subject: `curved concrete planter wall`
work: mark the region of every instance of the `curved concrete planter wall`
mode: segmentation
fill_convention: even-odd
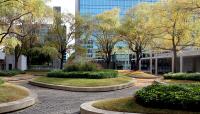
[[[134,81],[131,81],[127,83],[118,85],[108,86],[92,87],[79,87],[69,86],[57,85],[42,83],[40,82],[30,81],[29,84],[37,86],[42,87],[53,89],[63,90],[68,91],[83,92],[102,92],[111,91],[118,90],[126,88],[131,87],[134,85]]]
[[[11,102],[5,103],[0,104],[0,113],[4,113],[11,112],[26,108],[35,104],[37,100],[37,95],[32,92],[26,88],[21,86],[16,85],[17,87],[26,91],[29,93],[29,97],[28,95],[26,98],[19,100]]]
[[[96,108],[91,105],[97,102],[100,102],[98,101],[93,101],[91,102],[85,103],[80,106],[80,110],[81,114],[141,114],[139,113],[134,113],[120,112],[109,111]]]
[[[135,76],[131,76],[132,78],[145,79],[159,79],[163,77],[156,76],[152,77],[154,76],[150,77],[145,77]]]

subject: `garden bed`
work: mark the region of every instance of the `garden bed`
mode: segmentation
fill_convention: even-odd
[[[117,78],[100,79],[88,79],[72,78],[60,78],[44,77],[40,77],[34,80],[34,82],[39,82],[48,84],[59,85],[67,86],[84,87],[93,87],[108,86],[117,85],[127,83],[133,80],[131,79],[133,78],[125,77],[121,77],[121,76]]]
[[[95,102],[92,105],[94,110],[87,110],[93,113],[90,114],[95,114],[98,112],[96,111],[103,112],[103,111],[105,112],[107,111],[108,113],[117,114],[124,114],[124,112],[132,114],[134,113],[137,114],[139,113],[144,114],[196,114],[199,112],[193,112],[177,110],[163,109],[155,108],[151,108],[145,107],[141,105],[140,105],[134,100],[136,99],[132,97],[128,97],[126,98],[122,98],[116,99],[104,100]],[[90,106],[85,106],[88,107]],[[83,109],[86,110],[88,109]],[[114,112],[109,112],[112,111]],[[94,109],[95,108],[97,109]],[[99,110],[100,109],[102,110]],[[123,113],[120,113],[121,112]]]
[[[23,90],[24,89],[21,89],[13,85],[9,84],[1,84],[0,87],[0,103],[5,103],[15,101],[21,99],[22,99],[28,96],[28,92]]]
[[[0,113],[5,113],[12,112],[14,111],[23,109],[31,106],[36,103],[37,97],[37,95],[31,92],[31,91],[24,87],[20,86],[7,83],[4,83],[0,85]]]
[[[167,85],[155,84],[144,88],[141,90],[137,91],[135,96],[137,103],[147,107],[156,108],[161,108],[174,109],[192,111],[200,111],[199,107],[200,105],[200,84],[173,84]]]
[[[167,73],[169,74],[164,74],[164,79],[168,79],[181,80],[189,80],[196,81],[200,81],[200,73]]]

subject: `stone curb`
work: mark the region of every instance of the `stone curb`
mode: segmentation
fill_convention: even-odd
[[[145,77],[135,76],[131,76],[132,78],[143,79],[158,79],[162,77],[157,76],[159,77],[155,76],[157,77]]]
[[[126,88],[131,87],[133,86],[135,81],[131,81],[127,83],[118,85],[108,86],[92,87],[81,87],[67,86],[59,85],[47,84],[39,82],[31,81],[29,81],[29,84],[36,86],[47,88],[54,89],[69,91],[80,92],[102,92],[113,91],[122,89]]]
[[[24,87],[16,85],[14,85],[18,87],[17,88],[23,89],[23,90],[28,92],[29,94],[29,96],[23,99],[11,102],[5,103],[0,104],[0,113],[6,113],[15,111],[29,107],[35,104],[37,100],[37,96],[36,94],[32,92],[28,89]]]
[[[85,103],[83,103],[80,107],[80,114],[142,114],[140,113],[133,113],[121,112],[109,111],[96,108],[91,105],[97,102],[100,102],[101,100],[98,101],[93,101]]]
[[[159,80],[154,80],[153,84],[161,84],[166,85],[168,84]]]

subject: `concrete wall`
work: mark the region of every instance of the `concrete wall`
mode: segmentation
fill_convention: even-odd
[[[1,49],[0,51],[0,59],[3,60],[5,59],[5,54]]]
[[[23,70],[27,70],[27,57],[23,55],[22,55],[19,57],[18,66],[19,69],[25,71]],[[9,68],[9,64],[11,66],[12,64],[12,69],[16,68],[15,67],[15,59],[14,55],[6,55],[6,70],[11,70]]]
[[[14,55],[6,55],[6,60],[5,58],[6,64],[6,70],[10,70],[9,67],[9,65],[12,65],[12,68],[13,70],[15,66],[15,62]]]
[[[23,55],[22,54],[19,58],[18,67],[19,69],[25,71],[23,70],[27,70],[27,57]]]

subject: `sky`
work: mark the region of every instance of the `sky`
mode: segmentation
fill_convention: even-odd
[[[75,14],[75,0],[50,0],[52,1],[47,4],[52,7],[55,6],[61,6],[62,13],[63,12],[69,12],[73,14]]]

